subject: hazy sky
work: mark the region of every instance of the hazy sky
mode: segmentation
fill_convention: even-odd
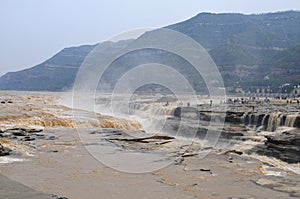
[[[122,32],[138,28],[159,27],[167,25],[187,19],[201,12],[212,12],[219,13],[223,12],[248,13],[258,13],[291,10],[300,10],[300,0],[109,0],[105,1],[101,0],[0,0],[0,23],[1,27],[0,40],[0,75],[10,71],[14,71],[33,66],[52,56],[63,48],[85,44],[94,44],[109,38]]]

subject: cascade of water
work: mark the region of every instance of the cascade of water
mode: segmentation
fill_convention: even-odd
[[[270,116],[267,114],[265,114],[262,120],[261,125],[265,127],[266,129],[268,122],[268,120]]]
[[[247,118],[247,124],[250,125],[252,124],[252,114],[250,113],[248,113]]]
[[[171,115],[173,111],[174,107],[168,106],[163,106],[162,104],[158,104],[154,103],[155,104],[138,103],[131,103],[130,105],[130,109],[133,109],[139,111],[143,111],[145,113],[157,115]]]
[[[280,126],[284,125],[283,124],[283,114],[279,114],[277,118],[276,122],[275,126],[276,124],[275,129],[276,129]]]
[[[246,124],[249,124],[249,117],[248,112],[244,112],[243,117],[242,115],[241,120],[244,124],[248,125]]]
[[[288,127],[294,127],[294,124],[297,117],[297,115],[287,115],[286,117],[285,124],[284,125]]]
[[[282,118],[282,114],[280,113],[271,113],[269,117],[269,118],[267,126],[267,131],[275,131],[278,126],[280,126]]]
[[[244,124],[249,125],[260,126],[260,122],[259,124],[260,119],[260,115],[252,114],[254,113],[245,112],[242,117],[241,120],[242,120]]]

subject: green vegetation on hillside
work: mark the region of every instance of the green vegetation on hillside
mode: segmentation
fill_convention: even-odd
[[[241,87],[246,91],[254,91],[261,87],[268,88],[273,91],[277,91],[282,84],[289,83],[297,85],[300,84],[300,12],[292,11],[254,15],[232,14],[223,14],[201,13],[191,19],[172,25],[165,27],[167,28],[181,32],[191,37],[204,47],[209,53],[219,68],[224,80],[226,87],[236,88]],[[16,72],[8,73],[0,78],[0,89],[27,90],[62,90],[71,88],[77,73],[79,67],[86,57],[96,45],[91,46],[83,46],[64,49],[48,60],[34,67],[24,70]],[[140,52],[133,52],[125,58],[118,60],[108,72],[109,76],[105,79],[106,83],[113,85],[115,80],[121,72],[129,69],[130,67],[155,60],[160,60],[162,64],[170,64],[189,79],[194,87],[198,90],[203,89],[204,84],[200,77],[195,75],[193,71],[185,61],[164,51],[143,50]],[[131,41],[111,42],[106,42],[101,44],[102,51],[108,53],[113,53],[127,45]]]

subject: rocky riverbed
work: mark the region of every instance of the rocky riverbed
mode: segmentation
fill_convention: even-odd
[[[300,197],[300,182],[298,112],[298,104],[287,106],[283,103],[260,104],[256,106],[254,112],[252,107],[245,105],[219,105],[212,110],[208,104],[188,107],[166,108],[168,114],[164,127],[164,133],[158,134],[152,134],[144,131],[141,125],[135,121],[115,118],[77,109],[73,110],[58,103],[63,93],[2,92],[0,96],[1,101],[0,122],[0,174],[9,177],[1,179],[6,182],[10,181],[16,183],[5,183],[5,188],[0,188],[0,198],[26,198],[26,193],[42,194],[51,198],[99,198],[140,198],[243,198],[247,199],[254,198],[295,198]],[[208,145],[205,141],[208,128],[212,133],[221,132],[215,145]],[[225,116],[225,123],[219,126],[221,116]],[[132,174],[134,170],[142,169],[143,173],[139,174]],[[185,134],[177,135],[176,131],[180,127]],[[22,190],[21,195],[17,190]],[[191,131],[196,133],[189,135]],[[145,107],[141,105],[135,107]],[[36,196],[31,198],[40,198]]]
[[[293,105],[279,103],[263,104],[256,108],[256,112],[251,110],[249,105],[238,105],[216,106],[213,111],[209,106],[202,105],[194,108],[190,107],[177,107],[174,112],[174,117],[169,118],[169,123],[167,122],[171,128],[176,129],[176,125],[182,118],[186,120],[186,122],[182,122],[181,125],[193,128],[193,126],[188,124],[191,121],[199,120],[201,124],[196,126],[196,137],[204,137],[208,129],[208,123],[204,122],[216,121],[220,117],[224,117],[224,123],[219,130],[221,132],[220,139],[227,140],[230,142],[239,141],[256,141],[262,143],[247,151],[247,153],[257,153],[261,155],[265,155],[277,158],[288,163],[300,163],[300,113],[300,107],[297,103]]]

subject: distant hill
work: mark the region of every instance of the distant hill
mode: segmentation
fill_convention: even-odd
[[[221,14],[201,13],[194,17],[186,21],[171,25],[166,27],[181,32],[193,38],[206,48],[211,54],[218,66],[219,65],[252,65],[264,63],[265,59],[271,57],[278,51],[292,47],[300,43],[300,12],[290,11],[284,12],[253,15],[231,14]]]
[[[261,65],[255,69],[252,77],[247,77],[239,83],[245,88],[254,87],[269,87],[275,92],[280,90],[280,86],[287,83],[293,85],[300,85],[300,45],[295,46],[282,51],[279,51],[268,60]]]
[[[270,79],[270,81],[274,81],[278,84],[290,83],[295,85],[300,83],[300,45],[295,46],[279,53],[275,56],[273,58],[268,64],[265,68],[265,69],[264,73],[268,75]],[[263,66],[262,69],[264,69]]]
[[[292,11],[254,15],[232,14],[223,14],[201,13],[191,19],[165,27],[186,34],[200,43],[209,53],[219,68],[227,87],[242,87],[246,90],[250,90],[254,91],[257,87],[270,87],[274,92],[282,84],[288,82],[295,84],[300,84],[300,65],[299,61],[300,53],[300,12]],[[71,87],[76,75],[77,70],[84,59],[87,55],[96,45],[75,47],[65,49],[46,61],[32,68],[21,71],[6,74],[0,78],[0,89],[27,90],[63,90]],[[111,71],[111,75],[115,75],[124,67],[128,67],[129,63],[140,63],[139,59],[144,52],[132,54],[130,58],[119,62],[121,66],[116,66],[116,71]],[[193,76],[193,71],[186,71],[186,62],[176,58],[172,61],[177,63],[180,71],[185,71],[186,75],[191,78],[195,87],[200,85],[198,77]],[[108,48],[113,51],[125,45],[126,43],[108,43]],[[165,51],[158,55],[149,51],[147,60],[151,60],[150,56],[156,56],[166,57]]]
[[[0,89],[11,90],[31,90],[42,91],[40,90],[56,91],[65,89],[70,88],[73,84],[78,69],[85,58],[96,45],[86,45],[84,46],[67,48],[62,50],[51,58],[40,64],[31,68],[16,72],[10,72],[6,74],[0,78]]]
[[[283,12],[253,15],[233,14],[223,14],[201,13],[191,19],[166,27],[174,30],[179,31],[193,38],[206,48],[221,72],[226,86],[231,87],[241,87],[247,90],[255,91],[257,87],[267,87],[276,92],[281,84],[288,82],[296,84],[300,84],[299,73],[300,66],[297,60],[300,56],[296,46],[300,44],[300,12],[292,11]]]

